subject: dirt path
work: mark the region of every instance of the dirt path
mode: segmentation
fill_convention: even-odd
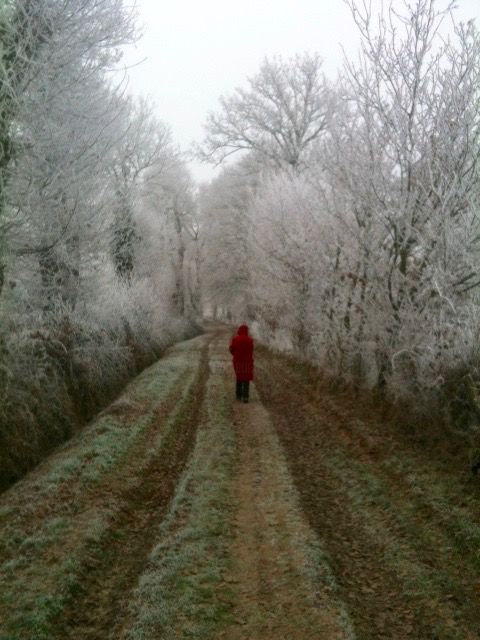
[[[0,583],[9,587],[0,591],[0,638],[38,640],[76,638],[116,638],[127,610],[129,595],[141,574],[150,550],[156,541],[151,530],[164,517],[193,446],[208,375],[208,346],[214,334],[208,334],[172,348],[162,360],[145,372],[127,388],[124,394],[80,435],[61,448],[28,476],[0,498]]]
[[[260,396],[272,412],[280,439],[287,455],[288,465],[300,495],[302,508],[310,524],[329,554],[340,591],[359,638],[371,639],[454,640],[478,639],[480,630],[479,587],[478,574],[474,569],[478,557],[475,542],[480,532],[474,509],[458,508],[459,493],[463,507],[475,500],[455,473],[443,474],[417,451],[409,450],[393,430],[371,420],[371,424],[360,418],[353,398],[338,398],[315,381],[302,376],[301,369],[287,360],[264,351],[259,359]],[[471,539],[462,536],[462,526],[471,531]]]
[[[231,549],[233,566],[227,581],[236,594],[234,612],[235,624],[222,631],[218,638],[233,640],[261,639],[266,640],[305,640],[315,638],[334,640],[346,637],[340,609],[336,606],[332,591],[318,574],[321,567],[315,565],[315,538],[302,516],[281,449],[269,416],[254,389],[249,406],[237,404],[234,413],[234,426],[237,456],[234,480],[234,493],[238,507],[233,523],[234,537]]]
[[[124,395],[83,431],[0,498],[0,640],[314,640],[476,640],[480,635],[480,490],[459,478],[454,465],[435,460],[394,429],[381,424],[350,396],[334,394],[298,363],[258,348],[256,375],[249,404],[236,403],[226,330],[216,327],[196,339],[177,345],[126,389]]]
[[[152,532],[165,515],[173,496],[180,476],[187,462],[193,446],[208,375],[208,341],[203,348],[199,369],[190,392],[183,404],[179,402],[173,411],[176,428],[171,428],[155,456],[148,456],[149,443],[144,441],[144,447],[133,452],[128,461],[128,467],[123,470],[120,486],[110,485],[109,498],[119,505],[111,526],[98,543],[84,568],[79,596],[62,614],[59,624],[59,639],[69,638],[90,640],[118,638],[128,606],[130,594],[145,567],[148,556],[153,545]],[[168,411],[154,417],[158,421],[168,415]]]

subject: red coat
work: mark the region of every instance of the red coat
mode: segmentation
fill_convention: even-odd
[[[248,334],[248,328],[245,324],[239,327],[237,336],[233,337],[229,348],[230,352],[233,356],[233,364],[237,380],[244,381],[249,381],[253,380],[253,353],[254,345],[253,340]]]

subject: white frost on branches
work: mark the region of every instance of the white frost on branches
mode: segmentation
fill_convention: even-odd
[[[235,193],[223,187],[229,172],[210,186],[208,214],[217,235],[216,260],[220,265],[232,255],[232,227],[248,226],[246,249],[241,248],[235,264],[242,265],[241,255],[247,256],[247,271],[240,269],[249,306],[233,303],[234,275],[228,275],[226,293],[216,284],[217,307],[237,320],[250,320],[263,336],[321,364],[331,374],[354,383],[377,388],[399,398],[422,392],[433,396],[454,376],[460,381],[478,368],[480,270],[478,266],[480,191],[480,35],[473,22],[456,25],[450,38],[443,37],[442,22],[455,18],[453,3],[441,11],[433,0],[418,0],[395,7],[382,3],[382,11],[373,12],[372,4],[347,0],[361,35],[361,51],[357,61],[346,60],[344,69],[328,98],[323,85],[315,85],[315,104],[323,105],[322,129],[308,153],[302,155],[302,171],[267,134],[242,148],[254,150],[264,166],[252,195],[235,208]],[[212,155],[239,147],[244,132],[253,132],[252,123],[267,119],[277,136],[284,128],[284,104],[271,103],[268,111],[255,99],[253,88],[236,91],[235,98],[222,100],[220,113],[207,121],[207,147]],[[271,77],[262,69],[255,79],[255,92],[271,95]],[[298,63],[297,57],[283,67],[293,69]],[[235,274],[234,264],[226,273]],[[239,233],[240,247],[245,236]]]

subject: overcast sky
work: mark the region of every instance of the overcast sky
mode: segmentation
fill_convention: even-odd
[[[125,62],[129,65],[144,61],[129,70],[131,92],[152,96],[157,108],[158,116],[171,126],[175,140],[186,150],[193,140],[201,141],[203,134],[202,126],[209,111],[215,109],[220,95],[229,93],[237,86],[245,86],[246,78],[256,73],[265,56],[281,55],[286,58],[297,52],[318,51],[324,59],[324,69],[329,76],[334,76],[343,59],[341,43],[349,56],[355,55],[358,44],[357,33],[348,9],[342,0],[136,0],[143,32],[143,36],[135,47],[129,47],[125,55]],[[463,20],[480,17],[480,0],[458,0],[458,17]],[[192,172],[198,181],[209,179],[215,174],[210,167],[197,163],[191,163]],[[438,7],[444,7],[448,0],[438,0]],[[382,0],[373,0],[373,5],[380,4]]]

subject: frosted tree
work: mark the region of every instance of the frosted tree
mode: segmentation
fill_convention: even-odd
[[[174,337],[183,335],[190,325],[161,300],[172,295],[171,288],[155,291],[137,271],[145,273],[145,264],[138,264],[136,252],[144,241],[140,234],[132,255],[133,267],[120,259],[121,243],[111,247],[115,229],[136,228],[142,203],[139,195],[146,171],[164,161],[164,147],[169,145],[165,125],[155,123],[147,108],[125,97],[125,83],[112,73],[121,59],[121,47],[135,38],[134,11],[121,0],[17,0],[8,5],[11,38],[7,42],[12,62],[5,66],[5,49],[0,52],[9,83],[1,84],[2,124],[0,133],[7,148],[0,171],[9,178],[2,183],[3,215],[0,225],[5,235],[6,283],[1,293],[0,330],[0,436],[8,452],[20,451],[17,461],[0,459],[1,465],[21,468],[39,458],[41,449],[63,439],[79,416],[88,417],[140,368],[149,363]],[[153,261],[148,276],[163,269],[165,262]],[[8,112],[3,110],[7,88]],[[150,234],[160,233],[159,224]]]
[[[198,249],[199,227],[193,181],[182,157],[178,152],[170,156],[169,161],[152,168],[147,173],[143,188],[144,199],[151,217],[157,219],[161,236],[161,243],[158,250],[172,276],[170,301],[175,313],[193,318],[199,317]]]
[[[286,62],[280,58],[265,59],[258,73],[248,80],[248,89],[238,88],[229,96],[220,98],[220,110],[210,113],[205,127],[207,133],[201,149],[201,157],[218,165],[227,157],[239,151],[255,152],[266,163],[277,168],[290,167],[297,172],[304,167],[310,149],[326,129],[331,101],[331,92],[321,70],[322,61],[317,54],[295,55]]]
[[[201,191],[199,200],[200,212],[200,228],[206,230],[202,235],[202,291],[204,307],[216,317],[239,320],[253,318],[255,302],[250,293],[251,258],[248,209],[259,183],[262,168],[257,159],[249,155],[236,163],[224,169],[221,174]]]
[[[12,132],[17,105],[17,100],[22,91],[28,84],[29,76],[41,39],[48,34],[48,25],[41,21],[32,22],[30,15],[31,3],[22,4],[12,1],[5,1],[0,8],[0,247],[0,295],[3,286],[5,269],[6,249],[5,234],[12,224],[12,219],[5,220],[6,202],[6,188],[8,180],[9,166],[13,154],[12,143]]]
[[[288,172],[264,179],[248,210],[250,224],[248,236],[254,258],[251,262],[251,297],[258,302],[255,306],[257,320],[262,323],[272,340],[278,331],[287,332],[291,339],[293,349],[303,357],[312,355],[311,346],[316,329],[314,319],[318,312],[315,302],[315,282],[329,252],[327,247],[321,246],[327,242],[325,221],[320,216],[318,195],[304,177],[292,177]]]
[[[236,309],[245,307],[265,338],[276,341],[280,333],[289,335],[290,345],[297,353],[317,360],[334,375],[359,385],[367,384],[400,399],[421,392],[436,403],[447,385],[461,387],[478,364],[476,345],[479,333],[478,294],[480,287],[478,256],[480,190],[478,180],[480,129],[480,38],[474,23],[455,24],[452,3],[442,10],[431,0],[418,0],[399,5],[348,2],[362,38],[361,52],[357,62],[346,61],[344,72],[326,102],[318,85],[316,96],[329,106],[323,128],[298,156],[285,154],[275,139],[289,118],[280,119],[255,140],[253,133],[271,112],[250,88],[222,100],[222,110],[210,117],[204,152],[217,162],[241,149],[254,150],[263,165],[262,178],[250,192],[244,178],[233,188],[225,173],[204,192],[201,212],[212,228],[204,252],[204,289],[224,317],[235,317]],[[446,21],[455,26],[448,38],[443,31]],[[241,194],[238,213],[232,205],[235,193]],[[239,255],[250,256],[244,269]],[[246,293],[240,305],[236,298]]]
[[[80,267],[82,232],[94,239],[93,220],[98,214],[101,219],[101,194],[104,189],[104,172],[114,144],[122,132],[117,130],[116,124],[125,108],[119,90],[107,86],[103,72],[119,59],[118,47],[132,37],[132,25],[120,2],[98,3],[92,1],[79,6],[74,2],[46,3],[17,2],[16,9],[28,26],[23,29],[29,34],[41,31],[42,35],[18,86],[15,98],[15,135],[11,141],[17,151],[11,165],[10,216],[17,224],[9,238],[10,250],[26,264],[36,257],[40,282],[33,276],[27,284],[42,293],[44,308],[53,308],[55,301],[75,303]]]
[[[438,12],[432,0],[418,0],[412,5],[405,5],[404,15],[391,9],[375,21],[365,5],[361,12],[356,4],[349,3],[362,37],[362,56],[360,65],[347,64],[350,97],[352,106],[351,123],[344,128],[341,152],[353,161],[346,169],[337,163],[338,173],[348,177],[343,183],[349,190],[359,237],[367,227],[377,239],[376,252],[366,242],[360,249],[357,283],[367,274],[371,296],[377,310],[379,369],[379,386],[385,385],[385,375],[391,371],[397,352],[410,353],[411,364],[421,358],[422,350],[432,348],[415,338],[419,320],[434,322],[435,316],[448,314],[456,295],[467,283],[474,284],[476,271],[467,252],[459,249],[458,234],[464,237],[464,229],[476,229],[475,210],[478,202],[477,169],[480,103],[478,93],[480,51],[478,33],[472,23],[456,27],[454,38],[445,42],[438,36],[442,22],[453,6]],[[365,298],[365,291],[360,288],[357,293]],[[439,328],[436,338],[444,333]]]
[[[173,146],[169,128],[154,117],[151,106],[141,99],[138,104],[134,103],[126,113],[124,128],[125,133],[115,146],[114,160],[111,167],[115,193],[114,200],[111,247],[113,260],[118,277],[127,283],[131,283],[135,262],[135,248],[139,238],[135,225],[135,199],[143,177],[147,171],[160,173],[170,164],[177,153]]]

